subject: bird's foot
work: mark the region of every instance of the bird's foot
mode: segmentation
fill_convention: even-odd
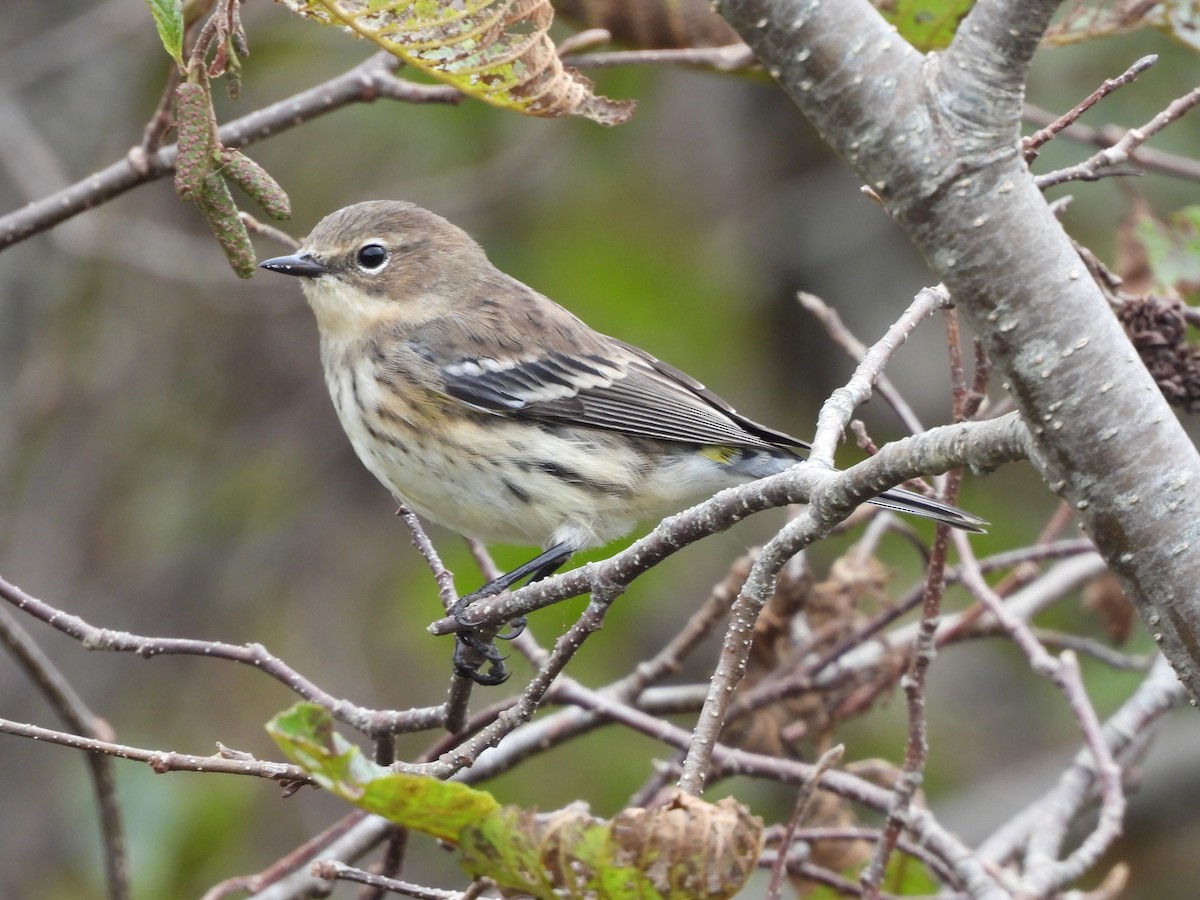
[[[460,676],[468,678],[478,684],[486,686],[495,686],[501,684],[508,679],[509,675],[505,662],[506,657],[498,652],[493,638],[474,631],[464,631],[457,634],[453,662],[455,673]],[[483,671],[485,665],[487,670]]]

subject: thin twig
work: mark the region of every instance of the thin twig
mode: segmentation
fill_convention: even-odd
[[[411,832],[406,828],[394,827],[385,844],[384,857],[379,864],[379,871],[374,874],[393,881],[402,872]],[[362,892],[359,900],[384,900],[389,888],[385,885],[372,885],[370,890]]]
[[[1168,176],[1200,182],[1200,162],[1188,157],[1170,153],[1151,147],[1139,147],[1129,159],[1145,170]],[[1060,137],[1087,144],[1100,149],[1105,149],[1115,144],[1125,136],[1126,130],[1111,124],[1096,128],[1077,123],[1060,132]],[[1024,115],[1026,120],[1038,125],[1048,125],[1056,119],[1055,114],[1027,104]]]
[[[1136,62],[1119,76],[1105,80],[1099,87],[1074,107],[1040,130],[1025,138],[1023,142],[1025,161],[1030,164],[1038,155],[1039,148],[1065,129],[1071,126],[1088,110],[1111,93],[1132,82],[1141,74],[1157,62],[1157,55],[1147,55]]]
[[[417,103],[458,103],[463,95],[446,85],[423,85],[398,79],[393,73],[399,61],[390,54],[380,52],[334,79],[221,126],[219,135],[222,145],[234,149],[247,146],[351,104],[371,102],[381,98]],[[27,205],[0,218],[0,250],[97,206],[133,188],[172,173],[178,148],[173,144],[148,155],[136,152],[64,189]]]
[[[483,752],[496,746],[511,732],[531,719],[558,675],[583,644],[588,636],[600,628],[610,606],[624,589],[624,585],[608,583],[596,578],[592,583],[591,600],[579,618],[555,643],[554,647],[515,702],[501,713],[488,725],[454,748],[441,755],[436,761],[419,765],[414,769],[441,778],[447,778],[474,762]]]
[[[782,851],[791,846],[796,832],[807,808],[816,792],[816,787],[825,771],[835,768],[840,762],[844,754],[844,745],[838,744],[824,752],[817,761],[812,779],[804,784],[797,792],[792,811],[781,837],[779,845]],[[767,900],[780,900],[787,857],[786,852],[781,852],[772,868],[766,894]]]
[[[274,780],[289,785],[313,783],[304,770],[295,765],[258,760],[245,754],[225,752],[214,756],[201,756],[161,750],[150,750],[21,723],[0,718],[0,732],[47,743],[56,744],[91,753],[146,763],[157,773],[184,771],[244,775]]]
[[[249,892],[258,900],[293,900],[298,897],[317,895],[317,889],[327,888],[327,882],[312,875],[310,865],[314,860],[328,858],[340,860],[355,859],[367,852],[390,834],[395,825],[384,819],[355,810],[255,875],[234,877],[215,885],[204,894],[201,900],[222,900],[234,893]],[[295,882],[302,882],[304,887],[298,887]]]
[[[1142,127],[1129,129],[1119,141],[1078,164],[1035,177],[1035,182],[1041,190],[1073,180],[1094,180],[1103,172],[1128,162],[1143,143],[1200,103],[1200,86],[1172,102]]]
[[[866,347],[847,329],[835,311],[814,295],[800,292],[798,299],[802,306],[822,323],[830,335],[858,364],[848,383],[834,392],[822,407],[813,441],[812,459],[831,466],[833,449],[856,408],[870,398],[873,387],[877,388],[912,434],[925,431],[916,415],[882,371],[915,328],[935,311],[951,302],[948,293],[941,286],[920,291],[905,312],[871,348]]]
[[[434,577],[443,607],[448,611],[456,604],[458,597],[456,592],[453,573],[447,569],[417,515],[406,506],[400,504],[395,514],[402,519],[411,533],[412,541],[425,560]]]
[[[312,867],[312,875],[329,881],[343,880],[370,886],[388,892],[424,900],[461,900],[464,896],[463,892],[445,890],[427,887],[372,873],[343,863],[336,860],[326,859],[314,863]]]
[[[868,348],[847,327],[835,308],[825,303],[819,296],[806,292],[800,292],[797,296],[798,302],[807,311],[825,328],[827,334],[856,364],[861,362]],[[875,383],[875,389],[893,410],[899,419],[910,433],[918,433],[924,429],[917,415],[887,375],[880,372]]]
[[[1101,811],[1096,825],[1083,841],[1066,859],[1057,862],[1054,857],[1067,823],[1051,823],[1041,832],[1042,840],[1031,840],[1026,859],[1026,878],[1029,883],[1054,889],[1070,882],[1096,863],[1120,836],[1126,803],[1121,782],[1121,772],[1104,737],[1098,716],[1084,688],[1075,654],[1068,649],[1055,658],[1042,646],[1027,624],[1012,612],[987,584],[976,566],[969,544],[956,538],[956,545],[963,562],[963,580],[968,589],[988,610],[1008,633],[1029,661],[1033,671],[1051,679],[1061,690],[1081,729],[1085,745],[1091,754],[1101,793]],[[1049,892],[1035,887],[1030,896],[1041,896]]]
[[[888,861],[899,839],[903,823],[923,780],[925,764],[929,754],[926,684],[928,671],[937,652],[936,637],[945,589],[945,569],[950,540],[949,526],[938,524],[924,584],[921,617],[909,657],[907,672],[902,680],[908,718],[908,734],[902,771],[893,789],[893,797],[881,835],[870,860],[859,878],[865,899],[878,900]],[[958,360],[955,370],[961,376],[961,359],[954,351],[957,341],[952,329],[951,336],[952,360]],[[956,490],[959,477],[954,472],[947,479],[950,496]],[[956,389],[956,405],[964,394]],[[955,383],[961,387],[961,377],[955,377]]]
[[[272,654],[261,643],[238,645],[217,641],[143,636],[123,631],[92,626],[80,617],[62,611],[28,594],[0,577],[0,599],[79,641],[89,650],[134,653],[148,659],[161,655],[190,655],[234,661],[261,671],[283,684],[299,696],[325,707],[336,719],[369,736],[390,732],[403,733],[441,728],[445,719],[445,710],[442,706],[398,711],[377,710],[358,706],[337,698],[322,689]]]
[[[1077,753],[1072,763],[1059,778],[1057,784],[1038,801],[1024,809],[996,830],[979,848],[980,856],[991,864],[1004,865],[1028,846],[1033,833],[1046,828],[1049,823],[1071,822],[1094,798],[1097,778],[1090,749],[1084,746]],[[1134,756],[1169,712],[1187,702],[1186,690],[1160,654],[1146,678],[1103,726],[1105,740],[1113,755],[1128,758]]]
[[[757,65],[754,53],[744,44],[732,44],[723,47],[701,48],[671,48],[615,51],[570,55],[564,58],[563,62],[576,68],[600,68],[635,65],[686,65],[707,67],[719,71],[737,71]]]
[[[18,624],[7,610],[0,608],[0,640],[65,723],[90,739],[103,742],[113,736],[111,726],[91,710],[54,663],[24,629]],[[99,814],[101,835],[104,851],[103,858],[109,895],[112,900],[123,900],[130,896],[131,890],[126,839],[112,761],[104,752],[91,752],[86,756]]]

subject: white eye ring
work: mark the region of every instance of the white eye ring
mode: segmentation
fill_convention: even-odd
[[[356,263],[361,270],[368,272],[376,272],[382,269],[388,262],[390,255],[387,250],[381,243],[371,242],[361,246],[356,255]]]

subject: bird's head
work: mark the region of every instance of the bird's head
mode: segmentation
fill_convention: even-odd
[[[262,261],[261,268],[298,277],[323,332],[349,337],[384,322],[412,326],[445,313],[448,301],[469,288],[480,272],[492,269],[479,245],[467,233],[443,218],[411,203],[396,201],[369,201],[345,207],[321,220],[294,254]]]

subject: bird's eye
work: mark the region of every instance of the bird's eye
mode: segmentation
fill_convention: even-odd
[[[381,244],[371,243],[364,245],[357,253],[357,264],[365,270],[377,270],[385,264],[388,258],[388,252]]]

